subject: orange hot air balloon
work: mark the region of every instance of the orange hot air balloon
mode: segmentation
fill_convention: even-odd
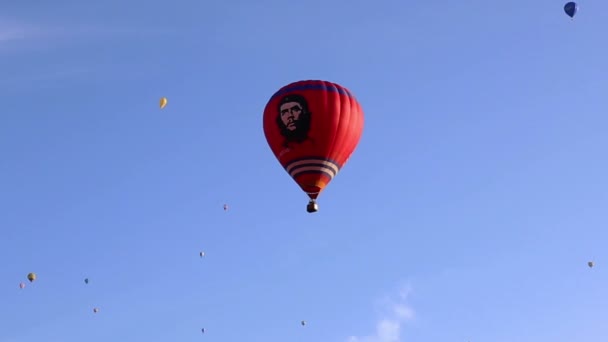
[[[346,163],[356,148],[363,132],[364,116],[361,106],[349,90],[337,84],[319,80],[308,80],[292,83],[281,88],[270,98],[264,110],[263,127],[268,144],[280,163],[301,188],[311,198],[306,208],[309,213],[315,212],[319,209],[315,200]]]

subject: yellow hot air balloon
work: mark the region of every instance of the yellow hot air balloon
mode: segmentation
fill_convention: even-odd
[[[167,99],[166,97],[162,97],[160,100],[160,108],[163,109],[167,104]]]
[[[35,281],[37,277],[35,273],[30,273],[27,275],[27,279],[31,282]]]

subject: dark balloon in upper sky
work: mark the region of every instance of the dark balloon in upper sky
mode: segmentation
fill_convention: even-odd
[[[569,2],[564,5],[564,10],[567,15],[572,18],[575,16],[578,10],[578,4],[574,2]]]

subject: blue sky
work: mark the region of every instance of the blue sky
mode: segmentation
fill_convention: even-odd
[[[606,341],[608,296],[606,210],[608,206],[607,119],[608,3],[584,0],[574,21],[567,18],[559,1],[404,1],[227,1],[212,3],[187,0],[171,5],[167,2],[107,0],[99,3],[66,1],[4,4],[0,16],[0,177],[0,342],[61,341],[333,341],[337,342],[534,341]],[[356,95],[364,109],[367,123],[357,151],[319,199],[320,211],[312,215],[305,212],[307,199],[278,163],[265,142],[261,119],[266,100],[281,86],[302,79],[324,79],[344,85]],[[18,286],[31,271],[40,277],[21,291]],[[160,96],[170,99],[164,111],[157,108]]]

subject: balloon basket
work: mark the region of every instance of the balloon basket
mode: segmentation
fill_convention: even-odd
[[[313,213],[318,211],[319,209],[318,204],[313,200],[312,200],[308,203],[307,208],[307,212],[309,213]]]

